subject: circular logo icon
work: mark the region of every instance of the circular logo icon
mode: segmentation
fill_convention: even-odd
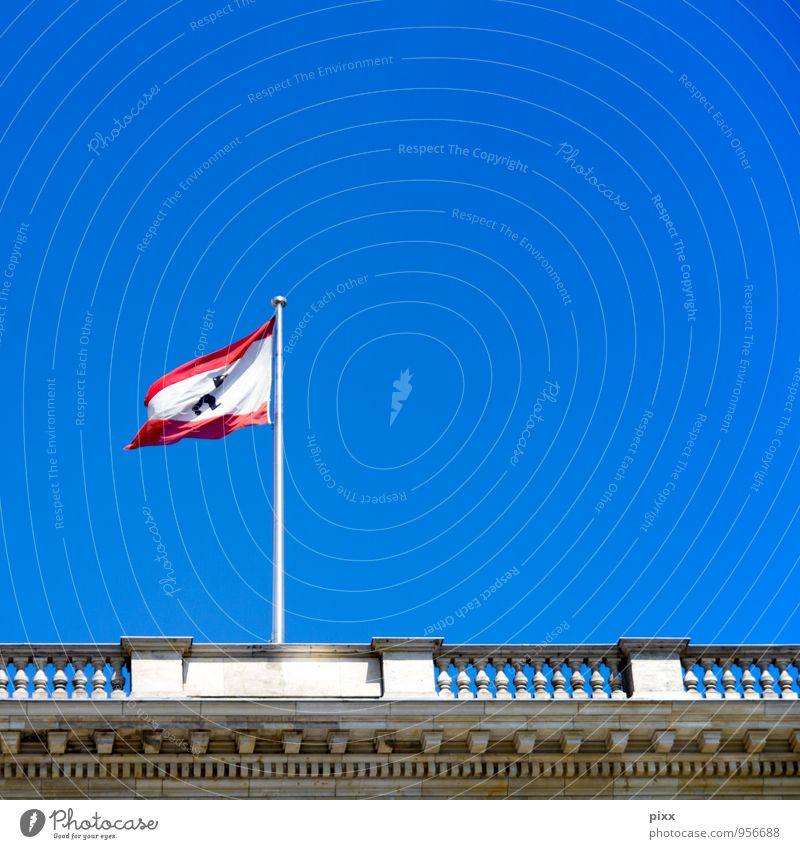
[[[30,809],[22,814],[20,821],[20,829],[23,835],[30,837],[38,835],[45,825],[45,815],[41,810],[35,809]]]

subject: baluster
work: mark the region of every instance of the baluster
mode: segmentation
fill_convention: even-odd
[[[68,659],[64,656],[58,656],[53,658],[53,663],[55,670],[52,681],[53,685],[52,699],[61,700],[68,698],[66,690],[68,679],[64,669]]]
[[[488,659],[479,659],[475,660],[474,664],[477,670],[475,681],[477,690],[477,698],[482,700],[491,699],[492,695],[489,689],[490,680],[485,668],[488,662]]]
[[[797,699],[798,695],[793,689],[793,682],[790,674],[787,668],[790,662],[787,658],[777,658],[776,663],[780,671],[778,682],[781,692],[781,698],[786,699]]]
[[[623,687],[623,683],[622,678],[618,670],[618,663],[615,659],[608,662],[610,671],[609,682],[611,690],[611,699],[616,700],[622,700],[627,699],[627,695]]]
[[[743,694],[744,699],[751,700],[760,698],[759,694],[755,689],[756,680],[751,670],[752,660],[747,660],[741,663],[742,669],[742,674],[741,681],[744,693]]]
[[[515,672],[513,681],[516,692],[515,698],[518,700],[531,700],[531,695],[527,688],[528,686],[528,680],[524,671],[525,660],[513,660],[513,665]]]
[[[702,664],[705,670],[703,678],[703,682],[706,692],[705,697],[712,700],[722,698],[717,688],[717,678],[713,670],[714,663],[714,659],[710,659],[702,658]]]
[[[29,699],[28,688],[29,679],[26,670],[28,659],[27,657],[15,657],[14,662],[16,670],[13,680],[15,689],[13,694],[13,698],[22,700]]]
[[[110,697],[112,700],[125,699],[126,695],[124,691],[124,677],[122,673],[123,660],[120,658],[112,660],[112,674],[111,681],[112,691]],[[450,696],[452,699],[452,692]]]
[[[569,667],[573,670],[570,678],[570,682],[572,686],[572,698],[579,700],[588,699],[588,694],[585,688],[585,681],[584,676],[581,670],[582,666],[582,661],[579,659],[569,661]]]
[[[760,682],[763,691],[762,698],[767,699],[774,699],[778,698],[778,694],[773,690],[774,679],[769,670],[770,664],[770,660],[762,660],[757,664],[761,670]]]
[[[94,700],[103,700],[107,699],[107,694],[105,689],[106,681],[106,675],[104,670],[105,664],[105,658],[99,657],[90,660],[90,664],[95,670],[92,676],[91,681],[93,690],[91,698]]]
[[[557,661],[554,665],[551,661],[551,666],[553,669],[553,674],[551,678],[551,682],[554,689],[553,695],[553,699],[560,700],[571,698],[565,688],[566,680],[561,669],[561,663]]]
[[[4,658],[0,657],[0,700],[5,700],[9,699],[8,686],[9,679],[8,675],[6,662]]]
[[[531,664],[534,670],[534,674],[532,678],[532,682],[534,690],[534,699],[539,700],[547,700],[551,699],[551,695],[547,690],[547,680],[542,670],[544,661],[532,660]]]
[[[88,694],[86,690],[87,678],[84,672],[83,668],[86,662],[85,659],[78,657],[73,657],[72,661],[74,669],[73,680],[73,688],[72,698],[75,700],[84,700],[88,699]]]
[[[609,697],[604,688],[605,684],[604,678],[599,669],[602,660],[592,660],[590,666],[591,672],[590,679],[590,683],[593,699],[607,699]]]
[[[466,669],[468,664],[468,660],[464,658],[458,658],[456,664],[458,671],[456,681],[458,688],[458,699],[472,699],[473,695],[470,690],[470,679]]]
[[[682,662],[685,668],[684,684],[687,691],[688,698],[702,698],[698,690],[698,680],[694,671],[695,660],[691,658],[684,658]]]
[[[511,694],[508,689],[509,685],[509,680],[505,672],[506,658],[493,658],[492,662],[495,668],[496,672],[494,681],[496,689],[496,698],[502,700],[508,700],[512,698]]]
[[[438,696],[442,699],[453,699],[454,695],[452,691],[452,678],[449,672],[450,661],[449,657],[440,657],[435,661],[439,670],[437,681],[439,688]]]
[[[722,677],[722,682],[724,690],[724,698],[729,699],[738,699],[742,697],[736,690],[736,680],[731,668],[733,663],[733,660],[726,660],[724,664],[724,669]]]
[[[794,684],[795,684],[794,691],[798,693],[798,699],[800,699],[800,656],[796,656],[790,660],[790,665],[793,666],[797,674]]]
[[[90,667],[94,667],[95,671],[92,677],[92,699],[108,699],[108,694],[106,691],[106,659],[102,656],[89,661]]]
[[[47,658],[34,658],[33,662],[36,670],[33,677],[34,690],[32,696],[33,699],[48,699],[47,684],[48,682],[47,675],[44,669],[47,663]]]

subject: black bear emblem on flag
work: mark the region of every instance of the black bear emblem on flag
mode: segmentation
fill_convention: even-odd
[[[201,414],[203,405],[206,404],[212,410],[216,409],[219,405],[217,404],[215,395],[208,393],[202,396],[193,406],[192,409],[195,414],[199,416]],[[220,376],[215,376],[213,379],[215,389],[222,385],[224,379],[224,375]]]

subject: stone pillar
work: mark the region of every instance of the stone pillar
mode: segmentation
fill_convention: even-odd
[[[684,690],[681,659],[689,643],[689,639],[655,638],[621,638],[618,643],[623,660],[623,677],[629,698],[637,700],[645,699],[652,700],[666,699],[671,700],[689,699],[690,695]]]
[[[129,665],[131,680],[131,700],[171,698],[182,698],[184,689],[184,677],[183,658],[192,644],[192,637],[122,637],[121,642],[122,649],[130,658]]]
[[[443,638],[373,638],[371,645],[372,649],[380,654],[383,683],[383,699],[437,699],[438,695],[435,685],[435,674],[434,655],[441,647]]]

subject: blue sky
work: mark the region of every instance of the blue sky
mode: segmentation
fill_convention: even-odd
[[[2,12],[3,175],[0,214],[0,361],[5,375],[1,509],[3,614],[0,640],[116,640],[122,634],[189,634],[199,641],[263,641],[270,635],[272,436],[268,427],[243,430],[220,442],[187,441],[166,449],[122,450],[144,420],[143,394],[164,371],[249,333],[269,318],[271,296],[286,293],[286,633],[290,641],[367,641],[374,635],[433,635],[451,642],[613,641],[624,635],[690,636],[697,642],[798,642],[798,450],[800,446],[798,307],[798,11],[797,4],[564,2],[549,8],[523,2],[290,4],[153,2],[79,3],[5,3]]]

